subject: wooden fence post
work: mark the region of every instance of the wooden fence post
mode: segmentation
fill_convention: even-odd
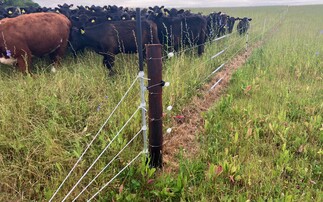
[[[162,87],[164,82],[162,80],[162,45],[158,44],[147,44],[146,47],[146,55],[148,74],[149,79],[147,88],[149,92],[149,106],[148,110],[149,118],[149,142],[150,164],[151,167],[160,168],[162,167],[162,152],[163,146],[162,117],[163,113],[162,104]]]

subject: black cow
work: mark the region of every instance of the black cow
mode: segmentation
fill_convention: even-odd
[[[9,18],[13,18],[18,16],[22,13],[20,13],[20,9],[17,7],[7,7],[6,10],[6,14],[4,16]]]
[[[226,34],[226,28],[228,20],[228,15],[224,13],[221,13],[218,18],[219,32],[217,36],[218,37],[222,36]]]
[[[137,53],[137,47],[135,35],[136,25],[136,21],[128,21],[124,21],[106,22],[88,27],[79,29],[75,27],[72,30],[70,39],[72,48],[76,51],[85,47],[88,47],[104,57],[103,60],[103,64],[113,73],[112,67],[113,67],[115,59],[115,55],[119,53]],[[143,48],[145,44],[159,44],[157,32],[157,26],[153,22],[147,21],[142,21],[142,44]]]
[[[155,9],[157,7],[151,8],[150,6],[150,10],[157,10],[158,13],[151,11],[149,13],[148,19],[156,23],[158,28],[158,36],[160,41],[164,44],[168,45],[169,47],[173,46],[174,50],[178,52],[180,45],[191,45],[189,46],[198,45],[198,55],[201,55],[204,51],[204,45],[206,38],[207,21],[203,17],[199,15],[194,15],[186,17],[187,16],[181,17],[167,17],[162,13],[160,8]]]
[[[245,18],[240,19],[242,18],[237,18],[237,20],[240,20],[237,26],[238,33],[241,35],[245,34],[248,30],[250,26],[249,20],[250,21],[253,19],[251,18],[243,17]]]
[[[163,13],[164,11],[163,12],[164,6],[153,6],[155,7],[150,7],[148,8],[150,12],[152,12],[156,14],[156,15],[160,13]]]
[[[184,12],[184,10],[182,9],[178,10],[175,8],[168,9],[166,8],[165,7],[164,12],[167,17],[182,17],[182,15]]]
[[[227,33],[232,33],[236,19],[235,17],[228,17],[227,24]]]
[[[102,23],[102,22],[111,21],[131,20],[129,13],[127,13],[127,9],[123,9],[123,7],[113,6],[103,6],[105,7],[96,6],[92,5],[91,7],[78,7],[77,11],[73,12],[75,10],[72,10],[72,16],[71,14],[70,19],[72,22],[73,26],[80,28],[81,27],[86,27]]]
[[[73,4],[67,5],[69,4],[63,3],[65,4],[61,5],[59,3],[58,8],[55,8],[56,12],[60,13],[64,15],[69,18],[71,14],[71,9],[73,6]]]
[[[220,25],[219,22],[221,20],[219,20],[221,13],[222,12],[212,12],[207,16],[205,17],[207,21],[207,37],[211,40],[218,36],[219,36]]]

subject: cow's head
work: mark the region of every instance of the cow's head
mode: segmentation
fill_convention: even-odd
[[[67,5],[69,4],[63,3],[65,4],[61,5],[59,3],[58,7],[55,8],[55,11],[58,13],[60,13],[64,15],[69,18],[71,14],[71,9],[69,8],[73,7],[73,4]]]
[[[76,27],[72,27],[70,32],[69,43],[73,53],[76,54],[76,52],[84,47],[86,42],[85,38],[86,32],[85,28],[83,27],[78,28]]]
[[[147,19],[155,22],[161,19],[164,15],[162,12],[156,13],[150,10],[149,9]]]
[[[149,11],[151,11],[158,14],[159,13],[163,13],[164,6],[155,6],[153,7],[149,7]]]
[[[182,9],[178,10],[175,8],[170,9],[170,10],[165,8],[164,11],[165,15],[169,17],[177,17],[183,14],[184,12],[184,10]]]
[[[85,14],[80,14],[82,15],[74,15],[70,17],[70,19],[72,23],[73,27],[77,27],[78,28],[90,26],[96,24],[97,24],[97,18],[96,16],[92,16],[90,17]]]
[[[10,7],[6,8],[6,17],[10,17],[11,18],[19,16],[21,13],[20,14],[20,9],[17,7]]]

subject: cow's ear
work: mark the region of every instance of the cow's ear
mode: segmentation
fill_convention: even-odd
[[[63,6],[59,4],[58,3],[58,7],[62,8],[61,7]]]
[[[247,19],[250,21],[252,21],[252,18]]]
[[[184,9],[179,9],[181,10],[177,11],[177,14],[181,14],[184,13]]]
[[[163,9],[164,7],[165,6],[161,6],[160,9]]]
[[[151,7],[149,7],[148,6],[149,10],[153,11],[153,8]]]
[[[237,18],[234,19],[236,20],[241,20],[239,17]]]
[[[73,7],[73,4],[71,4],[68,6],[69,8]]]

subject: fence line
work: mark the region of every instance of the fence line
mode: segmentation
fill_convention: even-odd
[[[225,49],[224,49],[211,57],[211,60],[219,56],[224,53],[227,49],[226,47]]]
[[[212,73],[207,76],[205,80],[212,76],[214,74],[222,68],[226,63],[227,62],[223,63],[213,71],[212,72]]]
[[[103,169],[98,173],[86,187],[84,187],[82,191],[74,198],[72,202],[74,202],[88,187],[103,173],[115,159],[119,156],[132,141],[143,131],[146,129],[144,128],[142,128],[126,145],[118,152],[120,153],[117,153]]]
[[[66,181],[70,176],[79,163],[82,159],[90,147],[103,129],[110,119],[115,112],[121,104],[130,91],[133,87],[136,81],[138,80],[139,76],[137,76],[126,92],[113,110],[108,117],[96,134],[92,139],[90,143],[88,144],[86,148],[81,155],[70,171],[59,186],[50,199],[49,202],[51,202],[58,192],[62,187]]]
[[[88,202],[92,200],[94,198],[106,187],[117,177],[130,165],[137,159],[138,159],[139,156],[145,152],[143,151],[142,151],[133,159],[121,170],[113,177],[115,178],[113,178],[102,187],[101,187],[99,191],[94,194],[91,198],[87,200]]]
[[[211,41],[217,41],[227,37],[231,36],[231,34],[226,34],[226,35],[219,37]]]
[[[249,32],[246,33],[246,38],[244,37],[242,37],[236,40],[227,47],[214,55],[208,60],[205,62],[207,62],[221,55],[225,52],[230,48],[234,46],[239,42],[240,42],[245,39],[247,44],[251,42],[263,34],[263,33],[260,34],[250,39],[248,35],[249,35]],[[212,71],[210,75],[208,75],[206,79],[213,75],[220,70],[234,57],[242,50],[245,48],[249,48],[247,47],[243,46],[240,48],[235,52],[223,63],[213,71]],[[124,170],[140,156],[143,152],[141,152],[130,162],[116,175],[107,183],[95,194],[87,201],[90,201],[100,192],[107,186]],[[226,76],[223,76],[214,84],[212,86],[209,90],[210,91],[214,89],[225,77]],[[228,37],[232,35],[233,34],[228,34],[213,40],[211,41],[217,41]],[[199,46],[201,46],[199,45],[182,50],[184,51],[182,51],[178,52],[178,54],[182,53],[188,50],[190,50]],[[210,43],[210,41],[209,41],[203,44],[202,44],[203,45],[207,44],[206,43]],[[164,57],[160,58],[163,59]],[[109,165],[108,163],[107,167]],[[96,178],[93,180],[94,181]]]
[[[62,201],[65,201],[84,178],[92,168],[94,165],[101,157],[128,124],[130,121],[141,108],[144,112],[146,105],[144,98],[144,89],[143,76],[144,76],[143,72],[139,72],[138,76],[136,78],[130,86],[117,105],[106,120],[97,133],[88,145],[79,158],[71,170],[62,182],[49,201],[52,201],[53,199],[69,177],[90,147],[99,134],[103,129],[107,123],[123,101],[133,87],[136,81],[140,78],[141,88],[141,104],[109,143],[77,182],[64,198]],[[129,145],[141,132],[145,132],[147,129],[145,122],[146,118],[143,112],[142,118],[143,122],[143,126],[139,132],[119,151],[117,155],[113,157],[109,163],[105,166],[77,196],[73,200],[73,202],[99,177],[110,165]],[[147,144],[146,139],[148,138],[143,134],[144,140],[144,149],[111,179],[92,196],[88,201],[90,201],[94,198],[107,186],[138,158],[142,153],[147,153]],[[237,51],[223,63],[208,75],[204,81],[213,75],[225,66],[225,64],[238,54],[245,47],[241,47]],[[239,42],[245,38],[243,36],[232,43],[224,49],[214,55],[203,63],[202,64],[214,59],[221,55],[225,52],[230,48],[235,45]],[[176,53],[179,54],[214,41],[218,41],[222,39],[227,38],[234,34],[228,34],[199,45],[193,46],[188,48]],[[248,33],[247,31],[246,38],[247,43],[257,39],[260,36],[264,34],[264,30],[262,33],[249,40]],[[224,78],[224,76],[218,80],[209,90],[210,91],[216,87]],[[279,16],[281,20],[288,13],[288,9],[284,14]],[[281,21],[277,22],[279,23],[274,24],[270,30],[277,24],[281,23]],[[168,56],[166,56],[157,59],[162,59]],[[266,24],[266,20],[264,24],[264,29]]]
[[[218,41],[225,38],[229,37],[233,34],[227,34],[225,35],[212,40],[207,40],[202,44],[191,46],[190,47],[177,52],[176,51],[176,55],[180,55],[180,54],[190,50],[192,50],[200,46],[210,44],[214,41]],[[160,59],[164,59],[168,57],[169,56],[164,56]],[[153,58],[148,58],[151,59]]]
[[[212,42],[221,40],[222,39],[227,38],[233,35],[232,33],[228,34],[227,34],[217,38],[211,40],[207,40],[202,44],[191,46],[190,47],[177,52],[175,53],[178,55],[182,53],[196,48],[203,45],[212,44]],[[169,56],[164,56],[160,59],[164,59],[168,57]],[[239,31],[244,28],[239,28],[241,29],[237,29],[237,31]],[[153,59],[154,58],[149,58],[149,60]]]
[[[130,121],[135,115],[142,107],[141,106],[137,108],[137,109],[126,122],[118,132],[109,143],[99,155],[94,161],[91,165],[81,177],[73,187],[64,198],[62,201],[63,202],[67,199],[67,198],[73,191],[82,180],[92,168],[101,157],[104,153],[110,146],[114,141],[121,133],[126,126],[127,126]]]
[[[212,86],[209,90],[210,91],[214,89],[223,79],[225,76],[224,76],[221,78],[213,85]]]

